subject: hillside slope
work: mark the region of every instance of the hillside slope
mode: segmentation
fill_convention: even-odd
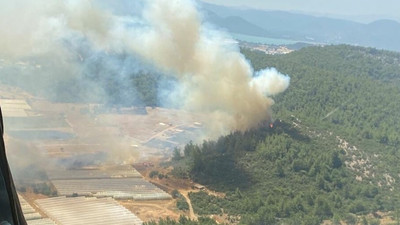
[[[272,66],[291,76],[291,87],[283,94],[275,97],[277,102],[273,109],[276,120],[273,129],[265,124],[256,129],[243,133],[236,132],[214,141],[208,141],[200,145],[189,144],[183,149],[184,158],[174,157],[171,163],[174,167],[173,176],[188,177],[213,189],[227,193],[224,198],[210,196],[203,192],[189,194],[195,211],[201,215],[226,214],[231,221],[246,224],[319,224],[326,219],[336,222],[345,221],[349,224],[358,219],[376,223],[378,219],[377,212],[391,212],[399,210],[399,176],[400,166],[397,162],[400,157],[398,136],[400,125],[398,121],[400,109],[395,100],[400,97],[400,54],[365,48],[342,46],[312,47],[303,49],[287,55],[272,56],[243,49],[243,52],[256,69]]]

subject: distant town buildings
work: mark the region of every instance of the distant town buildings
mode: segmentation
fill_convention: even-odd
[[[294,51],[293,49],[289,49],[287,46],[283,45],[270,45],[262,44],[250,43],[242,42],[239,44],[243,47],[248,48],[252,50],[260,51],[270,55],[286,54],[290,53]]]

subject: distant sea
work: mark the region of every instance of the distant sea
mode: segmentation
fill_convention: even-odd
[[[231,36],[235,39],[241,41],[249,42],[254,43],[266,44],[273,45],[288,45],[297,43],[300,41],[296,41],[284,39],[278,39],[262,37],[257,36],[253,36],[235,33],[230,33]]]

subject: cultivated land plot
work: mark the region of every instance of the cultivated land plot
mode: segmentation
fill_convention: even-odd
[[[80,225],[84,224],[103,225],[117,224],[120,225],[139,225],[143,223],[138,217],[111,198],[103,198],[99,199],[97,198],[75,197],[70,198],[62,197],[54,197],[56,198],[39,199],[35,201],[35,204],[45,213],[59,225]]]
[[[199,128],[199,125],[194,124],[202,124],[195,121],[202,120],[202,115],[196,115],[183,111],[171,109],[159,108],[147,108],[147,115],[129,114],[101,114],[97,116],[97,120],[101,123],[107,126],[116,125],[121,129],[122,133],[126,134],[130,137],[134,138],[141,143],[145,143],[155,138],[164,139],[168,138],[170,135],[174,135],[177,131],[181,132],[178,127],[184,126],[188,127]],[[190,137],[195,139],[195,136]]]
[[[13,130],[21,130],[34,129],[55,128],[68,128],[70,127],[63,117],[59,116],[53,116],[49,117],[43,116],[32,116],[30,117],[17,118],[15,117],[7,118],[7,120],[6,120],[10,125],[10,129]]]
[[[109,166],[95,167],[84,169],[57,170],[52,170],[47,172],[47,175],[50,180],[69,180],[90,179],[94,179],[127,178],[142,178],[141,174],[132,167],[128,165],[120,165],[118,166]]]
[[[182,211],[178,211],[176,207],[176,200],[168,200],[146,201],[141,201],[124,200],[118,202],[128,209],[145,222],[153,221],[157,221],[161,218],[166,218],[168,217],[175,220],[178,220],[180,215],[185,213]]]
[[[50,159],[49,164],[51,168],[42,168],[60,195],[84,195],[96,197],[112,197],[118,200],[134,213],[140,213],[140,218],[146,221],[168,216],[177,220],[182,212],[177,210],[175,200],[168,194],[151,183],[144,180],[140,174],[130,166],[124,166],[135,163],[151,162],[155,159],[170,157],[172,148],[178,146],[182,146],[189,141],[201,136],[202,124],[205,120],[203,115],[197,115],[179,110],[160,108],[128,108],[97,110],[105,106],[92,104],[58,103],[47,101],[11,87],[4,88],[0,83],[0,99],[7,99],[10,117],[5,117],[6,127],[6,138],[9,143],[8,154],[19,161],[19,165],[26,166],[30,165],[32,159],[38,159],[38,165],[43,165],[46,159]],[[75,224],[70,222],[63,223],[46,218],[29,220],[28,224]],[[30,202],[36,211],[31,216],[51,216],[35,203]],[[70,206],[68,211],[63,211],[75,218],[83,211]],[[23,178],[27,180],[20,179],[22,184],[28,184],[37,180]],[[82,224],[102,224],[95,222],[76,219]],[[124,224],[117,221],[110,221],[106,224]],[[22,142],[24,146],[24,151],[19,151]],[[27,163],[21,163],[21,159],[26,159]],[[58,202],[70,198],[60,198]],[[24,193],[25,198],[30,193]]]
[[[53,158],[64,158],[86,153],[105,152],[118,156],[120,162],[124,161],[129,158],[130,162],[136,161],[139,155],[144,158],[155,154],[164,155],[169,153],[174,147],[181,147],[191,140],[196,140],[201,134],[203,115],[197,115],[180,110],[160,108],[149,108],[137,107],[109,109],[102,105],[96,104],[79,104],[50,102],[24,93],[12,95],[8,92],[0,90],[0,104],[4,102],[3,111],[8,109],[10,113],[5,113],[5,122],[7,129],[7,134],[14,138],[34,143],[46,152]],[[18,113],[24,115],[16,117]],[[8,89],[18,91],[8,87]],[[131,157],[126,157],[129,153]]]

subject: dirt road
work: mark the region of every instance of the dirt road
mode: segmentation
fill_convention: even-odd
[[[186,200],[189,206],[189,211],[190,219],[195,220],[197,220],[197,216],[195,214],[192,206],[191,201],[188,195],[189,192],[192,192],[192,190],[188,191],[189,190],[180,190],[180,192],[182,195]]]

